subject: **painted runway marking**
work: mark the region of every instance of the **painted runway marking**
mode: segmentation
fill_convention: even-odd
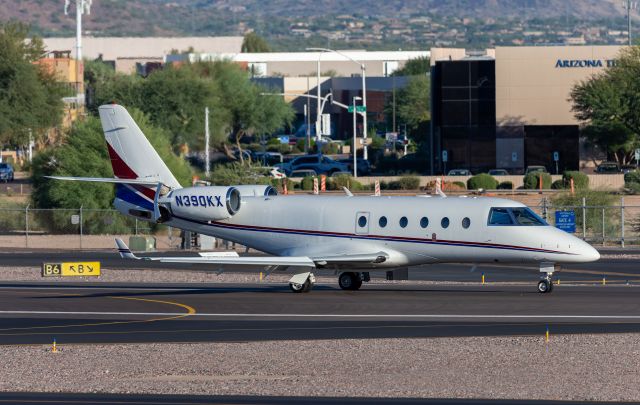
[[[0,311],[0,315],[75,315],[112,316],[116,315],[125,316],[148,316],[153,317],[162,316],[201,317],[246,318],[250,317],[275,318],[361,318],[365,319],[378,318],[411,319],[411,318],[428,319],[444,319],[448,318],[461,319],[578,319],[607,319],[640,320],[640,315],[570,315],[566,314],[546,315],[517,315],[495,314],[296,314],[292,313],[286,314],[279,314],[257,313],[252,314],[244,313],[197,313],[177,314],[174,312],[119,312],[85,311],[29,311],[11,310],[9,311]]]

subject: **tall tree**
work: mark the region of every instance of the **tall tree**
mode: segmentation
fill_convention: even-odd
[[[640,144],[640,47],[635,46],[622,50],[616,62],[616,65],[599,74],[579,83],[572,89],[571,97],[573,101],[572,110],[576,118],[585,126],[583,133],[591,144],[601,149],[611,158],[622,164],[627,164],[632,160],[634,151]]]
[[[46,130],[57,125],[61,122],[63,110],[62,98],[66,92],[62,84],[58,82],[51,71],[34,63],[43,56],[44,50],[42,42],[39,38],[28,38],[29,28],[24,24],[17,22],[0,23],[0,143],[8,143],[16,145],[22,145],[27,144],[30,130],[36,137],[42,135]]]
[[[426,57],[421,57],[410,59],[403,65],[403,67],[393,72],[393,76],[405,76],[426,75],[430,70],[430,58],[425,56]]]
[[[245,35],[241,48],[241,53],[252,53],[271,52],[270,48],[266,40],[254,32],[250,32]]]

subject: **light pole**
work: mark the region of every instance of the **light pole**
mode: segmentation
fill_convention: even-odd
[[[357,131],[356,122],[357,118],[356,109],[356,101],[363,99],[358,96],[354,96],[352,104],[353,112],[353,169],[353,177],[357,179],[357,149],[356,145],[357,137]]]
[[[634,10],[638,8],[638,1],[626,0],[625,0],[621,3],[627,12],[628,28],[628,46],[632,46],[631,22],[631,10]]]
[[[361,75],[362,79],[362,96],[363,106],[365,111],[362,113],[363,117],[363,133],[364,145],[363,156],[365,160],[368,160],[368,150],[366,141],[367,135],[367,108],[366,85],[366,68],[365,64],[361,62],[356,60],[342,52],[327,48],[319,48],[314,47],[305,49],[308,51],[333,52],[359,65],[361,69],[362,73]],[[320,55],[318,61],[318,72],[320,69]],[[318,98],[320,97],[320,93],[318,91]],[[318,74],[318,83],[319,81],[319,73]]]

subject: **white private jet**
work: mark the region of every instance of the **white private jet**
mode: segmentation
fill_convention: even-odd
[[[353,196],[347,189],[344,196],[279,196],[272,187],[262,185],[181,187],[124,107],[114,104],[101,106],[99,111],[115,178],[62,177],[51,176],[55,179],[115,183],[117,188],[114,204],[121,214],[235,242],[269,254],[264,256],[247,257],[225,254],[203,254],[199,257],[136,257],[121,240],[115,240],[121,256],[125,258],[175,263],[202,263],[214,265],[249,265],[266,267],[268,272],[290,268],[305,268],[290,279],[290,288],[296,292],[308,292],[316,281],[312,269],[332,269],[339,273],[338,282],[343,290],[358,290],[371,271],[438,263],[537,263],[543,276],[537,286],[539,292],[548,293],[553,289],[552,274],[564,263],[596,262],[600,255],[593,247],[580,239],[549,225],[525,205],[510,200],[493,198],[430,196]]]

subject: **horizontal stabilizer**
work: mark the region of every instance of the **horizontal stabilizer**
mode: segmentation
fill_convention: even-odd
[[[104,183],[123,184],[127,184],[149,186],[156,186],[159,182],[156,180],[130,179],[108,178],[81,177],[50,176],[44,176],[47,178],[58,180],[73,181],[96,182]]]

